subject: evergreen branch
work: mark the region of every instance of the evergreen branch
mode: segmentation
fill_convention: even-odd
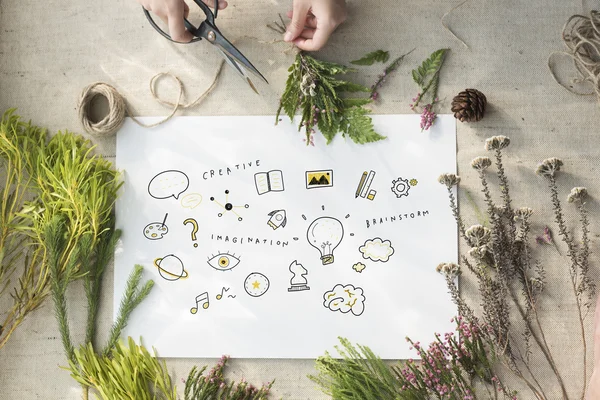
[[[351,64],[360,65],[372,65],[376,62],[384,63],[388,61],[389,57],[389,51],[377,50],[367,54],[361,58],[350,62]]]
[[[128,278],[125,290],[116,320],[111,329],[108,341],[102,353],[104,356],[108,356],[112,350],[116,345],[123,330],[126,326],[130,316],[133,311],[149,294],[154,284],[152,280],[147,281],[141,288],[139,287],[143,272],[143,267],[140,265],[136,265]]]

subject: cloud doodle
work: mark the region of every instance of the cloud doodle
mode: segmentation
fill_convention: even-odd
[[[391,244],[390,240],[385,240],[385,241],[380,238],[373,238],[375,239],[367,240],[363,245],[359,247],[359,250],[362,255],[364,259],[369,259],[376,262],[380,261],[383,262],[387,262],[394,253],[394,249]]]
[[[346,285],[338,284],[330,291],[327,291],[323,296],[324,301],[323,303],[324,307],[334,312],[339,311],[344,314],[350,312],[356,316],[360,316],[364,311],[364,307],[365,297],[363,293],[363,289],[359,287],[355,287],[351,284]]]

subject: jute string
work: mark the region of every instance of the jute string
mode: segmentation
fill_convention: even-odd
[[[115,134],[123,124],[126,116],[128,116],[137,124],[143,127],[150,128],[163,124],[172,118],[178,110],[194,107],[203,101],[216,87],[224,66],[224,59],[220,64],[211,84],[206,90],[190,103],[182,103],[185,91],[182,81],[178,77],[171,73],[167,72],[162,72],[153,76],[149,84],[152,97],[161,104],[172,108],[170,114],[160,121],[150,124],[146,124],[137,119],[133,114],[124,97],[112,86],[106,83],[100,82],[96,82],[89,85],[84,89],[78,103],[78,114],[80,122],[86,131],[91,134],[97,136],[109,136]],[[156,88],[158,80],[168,77],[175,81],[178,87],[178,96],[176,102],[172,102],[162,99],[157,93]],[[107,99],[109,111],[107,115],[99,121],[94,122],[90,118],[90,109],[92,101],[96,96],[101,96]]]
[[[596,95],[600,105],[600,12],[593,9],[588,16],[580,15],[572,15],[563,27],[562,38],[569,51],[558,51],[551,54],[548,60],[548,66],[555,81],[569,91],[575,94],[583,96]],[[557,76],[553,68],[552,60],[556,55],[561,55],[570,58],[573,62],[577,72],[577,77],[571,81],[576,84],[587,83],[591,84],[592,88],[591,92],[583,93],[578,91],[560,81]]]

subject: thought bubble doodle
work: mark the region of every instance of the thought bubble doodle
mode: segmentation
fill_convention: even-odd
[[[192,209],[196,208],[202,201],[202,197],[200,194],[196,193],[191,193],[184,195],[181,199],[181,203],[182,207]]]
[[[160,199],[166,199],[170,197],[173,197],[178,200],[181,193],[185,192],[189,186],[189,179],[185,173],[175,170],[168,170],[160,173],[151,180],[148,186],[148,192],[153,198]]]
[[[344,314],[350,312],[356,316],[360,316],[364,311],[364,307],[365,297],[363,293],[363,289],[359,287],[355,287],[351,284],[346,285],[338,284],[330,291],[327,291],[323,296],[324,301],[323,303],[324,307],[334,312],[339,311]]]
[[[368,240],[358,249],[362,255],[364,259],[370,259],[376,262],[380,261],[383,262],[387,262],[394,253],[394,249],[391,244],[392,243],[388,240],[383,241],[381,238],[373,238],[375,239]]]

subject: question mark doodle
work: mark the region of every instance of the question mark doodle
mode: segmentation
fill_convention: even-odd
[[[197,239],[196,234],[198,231],[198,225],[196,220],[192,218],[187,218],[183,223],[184,225],[191,224],[193,226],[191,234],[191,238],[194,243]],[[197,245],[199,244],[195,243],[192,245],[196,248],[199,246]]]

